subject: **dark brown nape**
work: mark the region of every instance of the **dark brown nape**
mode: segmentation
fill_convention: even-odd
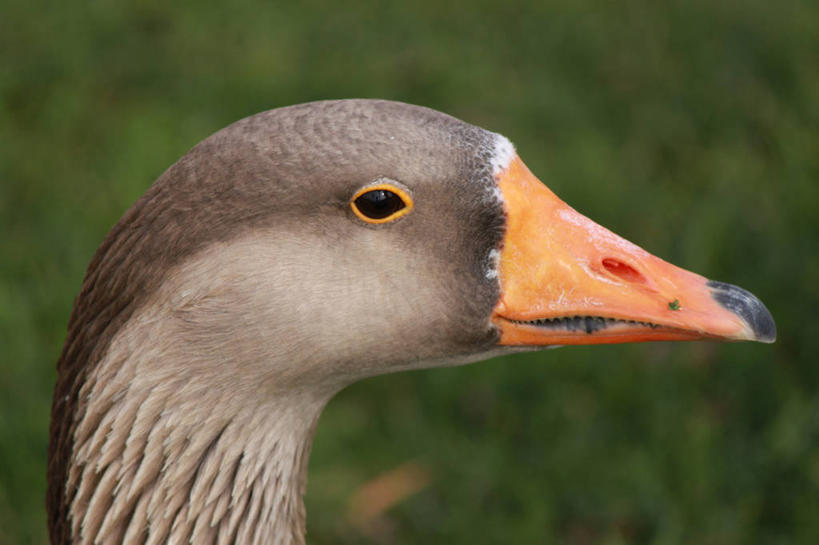
[[[469,175],[491,185],[492,134],[440,113],[420,107],[382,101],[355,100],[314,103],[265,112],[236,123],[203,141],[164,173],[112,228],[92,259],[70,317],[66,341],[57,366],[58,376],[53,399],[49,444],[47,505],[51,542],[56,545],[71,542],[69,508],[77,490],[66,488],[78,411],[83,410],[79,392],[89,372],[101,361],[113,337],[157,289],[168,270],[213,242],[228,240],[250,230],[273,224],[281,214],[303,213],[305,193],[323,195],[325,205],[345,207],[352,186],[395,171],[406,179],[423,178],[446,180]],[[499,203],[492,203],[490,211],[465,238],[482,256],[499,244],[503,222]],[[469,292],[463,299],[471,299],[476,313],[491,308],[498,294],[493,284],[482,299]],[[483,263],[475,260],[468,265],[474,278],[484,277]]]

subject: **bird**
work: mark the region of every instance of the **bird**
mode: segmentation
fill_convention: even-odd
[[[305,494],[307,462],[319,414],[336,392],[359,379],[405,370],[460,365],[501,355],[563,345],[699,339],[774,342],[775,322],[763,303],[747,290],[681,269],[641,249],[575,211],[534,176],[505,137],[428,108],[386,100],[348,99],[313,102],[274,109],[239,120],[200,142],[161,175],[111,229],[90,262],[69,319],[66,339],[57,367],[50,428],[47,505],[51,543],[303,544],[305,539]]]

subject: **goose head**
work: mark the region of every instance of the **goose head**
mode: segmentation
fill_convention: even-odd
[[[506,138],[426,108],[386,101],[349,100],[312,103],[269,111],[244,119],[210,136],[167,170],[115,225],[92,260],[72,314],[58,372],[52,413],[48,506],[53,543],[161,542],[222,543],[303,543],[304,534],[303,493],[307,458],[316,420],[331,395],[357,379],[400,370],[466,363],[506,353],[556,345],[702,339],[774,341],[775,323],[761,302],[747,291],[685,271],[651,255],[577,213],[533,176]]]

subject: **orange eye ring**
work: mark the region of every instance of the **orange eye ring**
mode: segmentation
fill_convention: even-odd
[[[414,203],[410,195],[404,190],[392,184],[384,183],[379,183],[359,189],[350,200],[350,207],[358,218],[370,224],[381,224],[391,222],[409,213],[414,208]]]

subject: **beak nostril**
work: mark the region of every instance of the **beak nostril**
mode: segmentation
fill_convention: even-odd
[[[628,264],[613,258],[603,258],[602,263],[603,267],[610,273],[624,281],[631,283],[637,283],[646,284],[646,279],[642,274]]]

